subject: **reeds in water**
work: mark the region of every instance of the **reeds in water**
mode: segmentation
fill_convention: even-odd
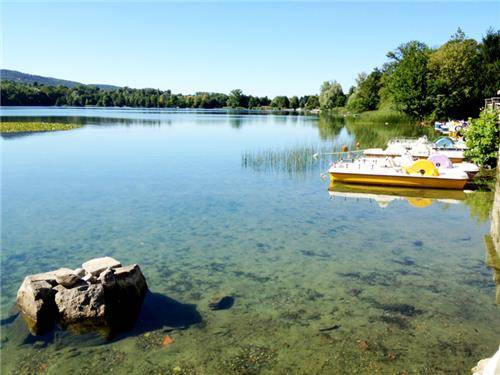
[[[312,171],[323,172],[329,167],[332,161],[342,158],[353,158],[360,154],[360,152],[343,152],[341,146],[335,145],[300,145],[292,147],[278,149],[272,148],[255,151],[247,151],[242,154],[241,163],[243,168],[250,168],[256,171],[262,172],[283,173],[291,175],[296,175]],[[349,149],[353,146],[349,144]]]

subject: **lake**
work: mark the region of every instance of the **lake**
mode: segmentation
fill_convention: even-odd
[[[339,150],[341,146],[382,146],[390,137],[422,135],[425,131],[405,124],[365,123],[353,119],[219,111],[67,108],[5,108],[1,115],[15,120],[54,120],[85,125],[72,131],[2,136],[2,244],[1,261],[2,373],[51,373],[266,374],[434,374],[467,373],[480,359],[492,355],[499,346],[500,318],[492,273],[485,265],[484,236],[489,233],[489,193],[440,193],[423,196],[419,193],[344,188],[330,193],[328,182],[320,178],[332,156],[312,156],[313,152]],[[113,256],[124,264],[139,264],[156,299],[148,302],[153,309],[139,321],[135,329],[107,342],[95,335],[76,336],[60,330],[42,337],[30,336],[21,318],[11,315],[16,293],[25,275],[63,267],[76,268],[91,257]],[[234,296],[232,308],[214,312],[208,308],[214,296]],[[161,345],[166,334],[175,340],[167,348]]]

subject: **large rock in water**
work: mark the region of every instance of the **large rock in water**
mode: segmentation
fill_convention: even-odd
[[[91,330],[98,330],[108,335],[120,330],[132,328],[137,318],[145,295],[148,289],[146,281],[138,265],[123,266],[113,258],[106,257],[96,259],[86,262],[81,266],[85,273],[80,269],[74,270],[63,268],[50,272],[27,276],[18,291],[17,302],[32,334],[42,334],[53,328],[56,323],[77,332],[85,332]]]
[[[31,332],[35,334],[41,334],[52,328],[55,322],[57,315],[57,308],[55,304],[54,299],[56,292],[53,287],[57,285],[56,278],[71,273],[72,269],[62,268],[57,270],[39,274],[27,276],[24,280],[19,289],[17,295],[17,302],[21,312],[26,321]]]

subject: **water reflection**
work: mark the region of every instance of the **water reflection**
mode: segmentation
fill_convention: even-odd
[[[354,185],[337,183],[330,184],[329,193],[331,199],[345,198],[346,199],[365,199],[375,201],[382,208],[388,207],[392,202],[399,201],[406,201],[411,206],[417,208],[424,208],[430,206],[435,202],[439,202],[447,204],[458,204],[466,200],[468,194],[463,191],[451,190],[425,189],[415,189],[392,187]]]
[[[318,119],[317,126],[319,131],[319,135],[322,140],[328,140],[335,139],[339,134],[344,127],[345,129],[345,118],[337,115],[333,115],[321,114]]]
[[[371,120],[366,120],[357,117],[334,114],[323,113],[318,117],[317,126],[319,131],[319,135],[322,140],[328,140],[335,139],[344,128],[347,132],[361,144],[362,148],[379,147],[384,147],[390,139],[397,137],[419,137],[425,135],[432,138],[438,135],[431,127],[417,126],[402,119],[397,117],[382,117]]]
[[[0,121],[9,121],[20,122],[24,121],[37,122],[48,122],[69,123],[84,126],[123,126],[127,127],[138,126],[170,126],[175,123],[182,123],[198,125],[227,125],[233,129],[240,129],[246,126],[263,125],[306,126],[310,127],[315,126],[318,117],[294,113],[275,111],[235,110],[192,110],[173,109],[165,110],[161,109],[155,110],[126,109],[80,108],[2,108],[0,112]],[[3,139],[11,139],[39,134],[36,132],[30,133],[10,133],[0,134]]]
[[[494,192],[490,191],[476,191],[472,194],[467,194],[466,198],[464,202],[469,208],[471,218],[475,219],[477,223],[481,223],[486,222],[490,219],[490,213],[492,209],[493,204]]]
[[[34,121],[72,123],[81,125],[132,126],[170,125],[174,122],[193,122],[197,125],[218,124],[225,122],[234,129],[239,129],[245,126],[266,123],[317,127],[320,139],[324,141],[334,141],[340,136],[347,135],[361,144],[363,148],[372,147],[382,147],[393,137],[416,137],[424,135],[431,137],[437,135],[432,128],[416,126],[406,122],[400,121],[396,118],[382,118],[368,121],[355,117],[347,117],[335,114],[324,113],[319,116],[312,116],[276,111],[269,112],[246,110],[206,110],[158,109],[142,110],[138,109],[66,108],[11,108],[1,110],[0,121]],[[2,138],[11,138],[20,136],[2,134]],[[196,114],[195,119],[185,114]],[[30,135],[27,133],[22,136]]]
[[[495,300],[496,304],[500,304],[500,174],[497,169],[496,178],[495,192],[490,201],[492,206],[491,213],[491,227],[490,234],[485,236],[486,254],[486,264],[492,271],[494,280],[496,287],[496,295]]]
[[[492,276],[496,286],[495,301],[496,304],[500,305],[500,254],[495,247],[493,239],[493,232],[492,235],[485,235],[486,259],[486,264],[492,271]]]

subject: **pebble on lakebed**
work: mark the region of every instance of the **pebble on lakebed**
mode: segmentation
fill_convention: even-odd
[[[39,335],[49,331],[57,324],[76,332],[98,331],[106,335],[122,330],[132,328],[136,320],[148,288],[145,278],[137,264],[123,267],[120,262],[110,257],[103,257],[87,261],[78,269],[61,268],[49,272],[26,276],[17,293],[17,304],[32,334]]]

